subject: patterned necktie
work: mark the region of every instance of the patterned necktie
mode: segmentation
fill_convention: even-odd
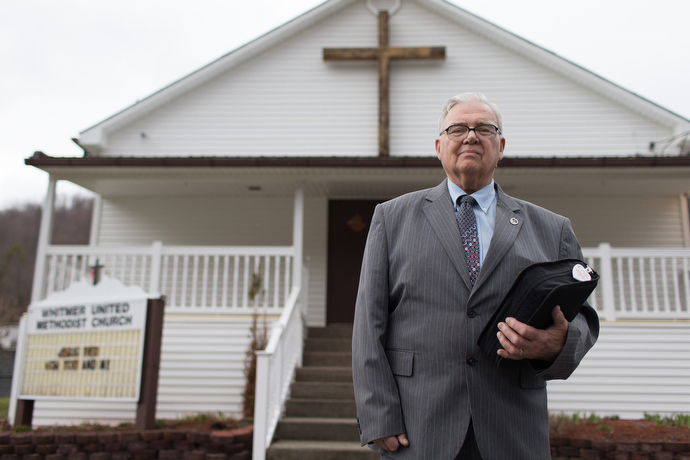
[[[460,231],[468,269],[472,286],[474,285],[480,270],[479,246],[477,225],[474,213],[472,207],[476,202],[474,198],[468,195],[464,195],[458,198],[460,205],[457,217],[458,224]]]

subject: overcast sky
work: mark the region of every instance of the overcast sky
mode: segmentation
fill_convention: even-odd
[[[89,127],[240,46],[320,4],[321,0],[111,0],[0,0],[0,210],[18,204],[43,201],[47,187],[47,174],[22,162],[38,149],[52,156],[82,156],[82,151],[70,140]],[[690,119],[690,26],[690,0],[581,0],[574,2],[547,0],[452,0],[455,4],[682,116]],[[59,183],[58,193],[68,195],[80,192],[74,185]]]

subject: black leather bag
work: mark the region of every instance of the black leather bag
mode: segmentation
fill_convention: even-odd
[[[476,344],[501,368],[505,360],[496,353],[502,347],[497,337],[498,323],[510,317],[539,329],[544,329],[553,324],[551,313],[555,306],[559,305],[566,319],[570,322],[575,318],[581,308],[598,284],[599,275],[583,261],[576,259],[565,259],[556,261],[533,264],[522,270],[481,333]]]

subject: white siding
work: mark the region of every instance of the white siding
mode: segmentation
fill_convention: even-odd
[[[324,63],[321,50],[326,47],[372,47],[377,45],[377,20],[360,0],[276,46],[256,55],[197,88],[110,134],[103,155],[112,156],[377,156],[377,71],[374,63]],[[659,141],[672,135],[671,131],[518,54],[477,35],[416,3],[408,0],[390,20],[391,46],[446,46],[446,61],[418,61],[394,62],[391,66],[391,155],[396,156],[434,156],[433,141],[437,134],[437,117],[447,97],[460,92],[472,90],[484,92],[502,108],[508,145],[506,156],[628,156],[648,153],[649,141]]]
[[[197,197],[154,198],[150,197],[122,198],[103,198],[101,232],[98,244],[106,246],[117,245],[148,245],[157,239],[168,245],[292,245],[292,225],[294,201],[292,196],[272,198],[259,198],[243,197],[239,200],[228,197],[203,196]]]
[[[187,414],[208,413],[221,413],[231,416],[242,416],[242,397],[245,379],[243,371],[244,357],[249,341],[249,319],[224,317],[220,316],[199,318],[195,317],[166,315],[164,322],[156,419],[174,419]],[[112,424],[133,421],[136,415],[136,403],[108,403],[39,401],[35,403],[33,424],[38,426],[56,424],[77,424],[87,421]]]
[[[602,323],[599,340],[570,378],[565,381],[552,381],[548,382],[549,408],[550,412],[580,413],[604,415],[618,415],[622,418],[643,418],[644,412],[666,414],[690,412],[690,322],[674,323]]]
[[[537,196],[518,196],[569,218],[582,247],[594,247],[603,242],[608,242],[614,247],[683,247],[682,223],[679,209],[678,196],[602,196],[598,197],[589,195],[579,196],[563,196],[550,194]]]

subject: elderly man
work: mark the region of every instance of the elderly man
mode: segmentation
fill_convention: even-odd
[[[361,441],[387,458],[437,460],[467,459],[550,460],[546,387],[547,379],[567,379],[596,340],[599,328],[596,312],[586,303],[572,323],[567,321],[557,306],[552,313],[554,324],[543,331],[506,317],[496,332],[503,348],[497,353],[512,364],[498,368],[493,358],[485,355],[476,344],[477,338],[522,268],[535,263],[583,256],[568,219],[505,194],[492,178],[505,146],[501,116],[497,106],[478,93],[464,93],[450,99],[442,111],[435,148],[448,179],[434,188],[411,193],[377,206],[368,235],[356,305],[353,338],[353,374]]]

